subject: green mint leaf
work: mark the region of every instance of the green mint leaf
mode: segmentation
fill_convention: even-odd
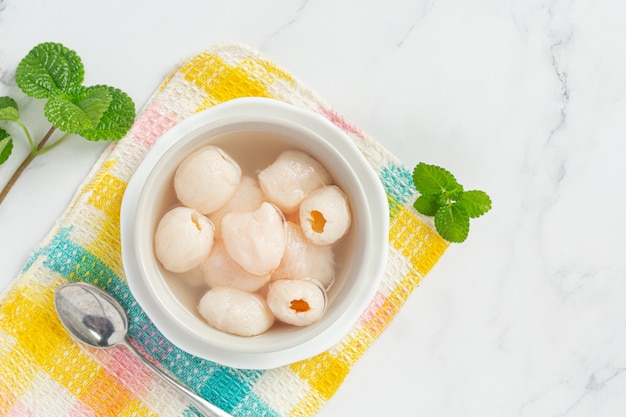
[[[18,121],[19,117],[19,111],[18,106],[16,102],[13,98],[6,96],[2,96],[4,97],[0,97],[0,120]]]
[[[429,216],[434,216],[440,207],[439,201],[438,200],[438,196],[434,195],[422,195],[417,198],[414,204],[415,209],[420,213]]]
[[[492,205],[491,199],[484,191],[476,190],[470,190],[463,193],[458,201],[466,210],[470,218],[476,218],[481,216],[486,213],[491,209]]]
[[[451,173],[443,168],[433,165],[423,163],[419,163],[414,169],[413,174],[413,178],[416,189],[418,191],[423,195],[433,195],[448,192],[456,191],[462,188]]]
[[[461,198],[464,193],[463,185],[459,184],[457,188],[451,191],[446,193],[448,195],[449,199],[453,201],[457,201]]]
[[[103,140],[108,140],[115,141],[121,139],[128,131],[132,125],[135,119],[135,106],[133,100],[124,92],[116,88],[108,86],[100,86],[107,88],[112,97],[111,101],[108,107],[104,112],[98,123],[92,128],[84,129],[78,133],[86,139],[94,141]]]
[[[84,69],[80,57],[72,50],[59,43],[46,42],[35,46],[20,62],[17,67],[15,76],[18,87],[26,94],[35,98],[48,98],[54,95],[67,91],[71,88],[82,85],[84,78]]]
[[[464,193],[462,185],[458,184],[458,188],[452,191],[447,191],[442,193],[438,197],[439,206],[447,205],[459,200]],[[432,197],[437,197],[436,195]]]
[[[98,86],[86,87],[81,87],[70,90],[70,100],[74,103],[81,109],[90,120],[91,124],[86,128],[90,128],[97,125],[111,104],[113,96],[108,87],[103,85],[96,85]]]
[[[11,135],[5,130],[0,128],[0,164],[4,163],[7,160],[11,153],[13,148],[13,141]]]
[[[470,222],[470,218],[464,207],[459,203],[454,203],[440,208],[435,215],[435,226],[439,234],[445,239],[450,242],[457,243],[463,242],[468,237]]]
[[[58,129],[69,133],[82,134],[83,130],[93,129],[100,121],[103,115],[109,107],[112,100],[112,96],[107,87],[103,86],[83,87],[69,89],[68,94],[62,94],[50,97],[44,107],[44,112],[47,119]]]

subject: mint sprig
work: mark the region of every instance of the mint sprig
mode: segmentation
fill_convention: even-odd
[[[468,235],[470,226],[470,219],[479,217],[488,212],[492,206],[491,198],[484,191],[476,190],[465,191],[463,187],[450,172],[438,166],[420,163],[413,169],[413,179],[416,190],[421,194],[414,203],[415,210],[427,216],[434,216],[435,228],[442,237],[450,242],[459,243],[465,241]]]
[[[44,106],[44,115],[53,126],[44,137],[36,144],[26,127],[19,119],[20,113],[16,101],[10,97],[0,97],[0,120],[15,123],[22,129],[30,147],[30,154],[14,174],[0,194],[0,203],[26,166],[38,155],[47,152],[57,146],[73,133],[91,141],[107,140],[114,141],[121,139],[129,130],[135,119],[135,106],[133,100],[123,91],[107,85],[84,86],[84,68],[81,58],[72,50],[59,43],[46,42],[36,46],[21,60],[16,69],[15,79],[18,86],[25,94],[34,98],[47,100]],[[13,147],[13,139],[10,133],[0,127],[0,165],[8,159]],[[47,144],[55,130],[65,132],[51,143]]]

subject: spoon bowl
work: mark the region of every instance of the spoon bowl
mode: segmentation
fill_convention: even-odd
[[[75,338],[84,343],[97,348],[105,348],[119,344],[124,344],[128,328],[128,320],[122,306],[108,293],[88,284],[78,283],[68,283],[59,287],[55,294],[55,308],[62,323]]]
[[[125,311],[121,304],[111,295],[98,287],[86,283],[74,282],[63,284],[56,289],[54,297],[54,303],[57,314],[61,322],[73,337],[79,341],[95,348],[106,348],[118,345],[124,345],[145,364],[174,388],[187,397],[190,402],[201,412],[210,417],[233,417],[204,399],[162,370],[158,368],[140,354],[128,340],[128,319]]]

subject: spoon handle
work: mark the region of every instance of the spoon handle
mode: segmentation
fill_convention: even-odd
[[[154,372],[158,375],[172,387],[176,389],[190,401],[196,408],[199,411],[207,417],[233,417],[232,415],[227,413],[198,395],[180,382],[162,370],[157,367],[138,352],[132,344],[131,345],[127,339],[124,341],[129,350]]]

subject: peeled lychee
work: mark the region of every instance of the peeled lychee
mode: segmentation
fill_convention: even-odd
[[[241,170],[238,164],[219,147],[209,145],[198,150],[186,157],[177,169],[174,178],[174,186],[177,197],[185,206],[197,209],[201,214],[208,214],[220,208],[232,197],[240,181],[241,175]]]
[[[271,283],[267,295],[267,303],[270,309],[276,318],[282,322],[296,326],[304,326],[309,325],[319,320],[322,316],[325,310],[327,300],[324,288],[317,282],[310,280],[288,279],[283,279]]]
[[[213,327],[222,331],[241,336],[254,336],[262,333],[269,329],[274,322],[274,317],[264,299],[257,294],[251,293],[228,287],[215,287],[206,292],[201,299],[198,306],[198,313]]]
[[[289,222],[286,223],[286,240],[285,251],[280,266],[272,275],[272,280],[287,278],[312,278],[318,281],[327,289],[334,282],[334,256],[332,246],[321,246],[311,243],[304,235],[299,225]]]
[[[287,214],[296,211],[302,200],[312,191],[324,185],[331,183],[332,179],[326,168],[313,158],[304,152],[295,150],[289,150],[281,153],[271,165],[259,172],[258,176],[261,188],[268,199]]]
[[[224,247],[221,241],[217,240],[215,243],[208,257],[201,264],[204,274],[204,282],[210,287],[230,287],[251,292],[257,291],[269,281],[269,275],[261,276],[252,274],[246,271],[229,256]]]
[[[232,197],[220,208],[209,215],[209,217],[215,225],[216,236],[221,236],[221,221],[224,215],[230,212],[243,211],[251,211],[256,209],[264,202],[264,196],[258,182],[255,178],[248,176],[243,176]]]
[[[347,198],[343,191],[337,186],[332,185],[330,186],[325,186],[316,190],[303,200],[300,206],[299,213],[300,225],[305,236],[313,243],[319,245],[329,245],[338,241],[349,229],[351,222],[351,213]]]
[[[255,211],[227,213],[222,219],[221,231],[223,243],[229,256],[249,273],[256,275],[269,275],[278,268],[285,250],[285,221],[281,212],[270,203],[265,202]]]
[[[165,269],[174,272],[185,272],[197,267],[210,252],[214,242],[214,227],[211,221],[194,209],[185,207],[177,207],[167,212],[161,219],[157,227],[154,238],[155,252],[157,258]]]

